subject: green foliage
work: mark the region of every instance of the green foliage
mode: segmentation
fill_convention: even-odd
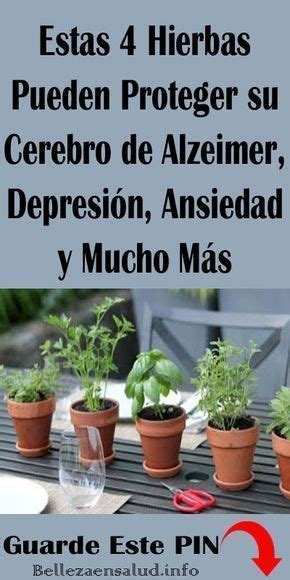
[[[59,361],[63,363],[64,367],[71,370],[79,378],[81,385],[85,390],[85,403],[88,411],[97,411],[102,409],[103,403],[101,396],[101,381],[105,382],[104,398],[105,400],[108,377],[111,371],[119,371],[114,362],[115,350],[119,342],[135,330],[133,324],[123,317],[112,316],[114,323],[113,330],[103,324],[104,317],[112,307],[124,300],[117,298],[107,298],[101,304],[93,307],[92,311],[95,316],[95,323],[88,327],[73,324],[71,319],[64,314],[59,317],[55,315],[47,316],[46,321],[60,331],[61,337],[53,344],[48,340],[41,347],[43,356],[49,356],[52,361]]]
[[[18,322],[23,322],[32,318],[41,306],[41,303],[45,290],[17,289],[0,289],[0,331],[4,331],[12,324]]]
[[[196,369],[198,375],[191,381],[201,393],[200,408],[207,411],[210,422],[216,427],[222,430],[231,429],[237,420],[245,416],[247,407],[254,390],[256,383],[250,364],[252,356],[258,351],[254,342],[250,340],[248,348],[235,347],[229,340],[222,341],[219,340],[211,342],[212,348],[206,349],[205,355],[199,359]]]
[[[55,388],[59,386],[58,382],[59,370],[55,364],[48,362],[43,369],[37,364],[30,369],[10,371],[6,370],[3,365],[0,368],[0,382],[1,386],[6,392],[8,398],[16,402],[22,403],[29,402],[37,402],[46,399],[48,399],[53,395]]]
[[[285,438],[290,440],[290,387],[282,386],[280,390],[276,395],[276,396],[271,402],[271,406],[272,410],[269,415],[273,420],[267,428],[267,432],[275,431],[279,435]]]
[[[45,291],[42,299],[41,310],[41,315],[47,315],[52,312],[60,311],[61,309],[74,304],[78,299],[84,299],[90,294],[91,290],[87,289],[50,289]]]
[[[177,387],[182,383],[182,377],[176,365],[171,361],[159,350],[155,349],[150,351],[144,352],[139,354],[127,378],[125,393],[128,398],[132,399],[132,415],[134,419],[143,408],[146,396],[151,403],[156,415],[162,416],[163,406],[160,402],[161,395],[167,397],[170,391],[176,391]]]
[[[23,322],[52,311],[56,311],[75,302],[76,299],[85,297],[89,294],[90,290],[84,289],[0,289],[0,332],[8,329],[11,324]]]

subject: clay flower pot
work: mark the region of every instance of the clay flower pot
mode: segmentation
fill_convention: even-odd
[[[286,499],[290,500],[290,440],[280,437],[273,432],[272,433],[272,440],[273,448],[277,456],[279,466],[281,481],[279,485],[280,490]]]
[[[86,431],[81,427],[96,427],[99,431],[103,447],[105,461],[106,465],[110,464],[113,460],[115,456],[115,452],[113,449],[113,444],[115,429],[119,416],[119,403],[112,399],[105,399],[114,404],[108,409],[92,412],[80,411],[75,408],[85,402],[82,399],[76,402],[71,406],[70,411],[71,420],[78,438],[85,440],[86,436]],[[85,446],[81,451],[81,460],[89,460],[93,459],[89,450],[89,447]]]
[[[148,475],[157,478],[165,478],[172,477],[178,473],[182,467],[182,463],[179,456],[182,434],[185,428],[185,411],[181,409],[182,413],[176,418],[166,420],[154,421],[138,417],[136,421],[136,429],[140,435],[145,457],[143,466]]]
[[[30,402],[20,403],[8,399],[7,403],[8,413],[12,418],[17,437],[16,449],[25,457],[39,457],[45,455],[51,447],[50,434],[52,419],[56,404],[56,399],[54,394],[50,399],[29,403]]]
[[[216,471],[214,475],[214,480],[217,486],[224,490],[233,491],[238,491],[246,489],[253,483],[254,476],[251,470],[256,446],[259,436],[259,422],[255,418],[255,425],[248,429],[224,431],[207,426],[207,439],[210,444]]]

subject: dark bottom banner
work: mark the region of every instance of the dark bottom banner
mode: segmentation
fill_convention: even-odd
[[[204,514],[200,515],[122,515],[118,516],[78,515],[61,516],[56,515],[28,516],[2,516],[1,521],[1,577],[25,580],[50,577],[55,578],[94,577],[99,578],[136,578],[143,577],[214,578],[235,579],[271,577],[289,579],[290,564],[289,541],[290,516],[272,515],[262,516],[238,514],[232,516]]]

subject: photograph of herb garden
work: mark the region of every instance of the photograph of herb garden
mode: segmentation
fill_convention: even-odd
[[[1,493],[0,513],[128,514],[145,513],[192,514],[210,511],[217,514],[234,513],[290,513],[290,392],[289,375],[290,321],[290,290],[159,290],[149,289],[127,290],[14,290],[2,289],[0,293],[0,486]]]

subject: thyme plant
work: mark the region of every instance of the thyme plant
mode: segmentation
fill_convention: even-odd
[[[71,318],[63,314],[59,317],[55,315],[48,316],[45,320],[60,331],[61,336],[53,345],[49,339],[41,347],[43,355],[49,356],[51,360],[61,362],[65,368],[69,369],[79,378],[81,386],[85,389],[85,404],[88,411],[98,411],[103,409],[109,375],[111,371],[118,371],[114,358],[116,348],[119,342],[135,330],[133,324],[124,317],[112,316],[114,324],[113,329],[103,324],[104,317],[112,307],[124,300],[118,298],[107,298],[99,305],[95,305],[92,309],[95,319],[94,324],[88,327],[73,324]],[[101,398],[101,382],[104,382],[104,394]]]
[[[267,428],[267,432],[273,431],[282,437],[290,440],[290,387],[282,386],[280,390],[276,395],[276,396],[271,402],[271,406],[272,410],[269,415],[272,419],[271,424]]]
[[[196,376],[191,381],[200,392],[201,396],[200,404],[200,408],[207,411],[210,424],[216,428],[223,430],[229,430],[233,428],[238,420],[246,416],[246,412],[250,399],[253,395],[256,382],[251,365],[251,360],[253,356],[258,350],[254,341],[249,341],[248,348],[237,347],[232,344],[230,340],[221,341],[220,339],[210,343],[212,348],[207,348],[204,356],[199,359],[196,368]]]
[[[161,420],[163,416],[164,405],[161,402],[161,394],[165,397],[172,391],[176,392],[177,388],[182,382],[182,377],[180,372],[176,365],[171,361],[159,350],[155,349],[150,351],[143,352],[138,355],[134,364],[127,378],[125,392],[127,397],[132,400],[132,415],[135,419],[143,408],[145,403],[145,398],[149,399],[152,405],[155,415],[159,415]]]
[[[59,376],[59,371],[58,366],[50,362],[42,369],[37,363],[31,368],[23,370],[7,371],[2,364],[0,368],[0,381],[1,387],[7,392],[7,398],[19,403],[29,403],[38,402],[49,398],[53,395],[55,388],[59,386],[58,380]]]

